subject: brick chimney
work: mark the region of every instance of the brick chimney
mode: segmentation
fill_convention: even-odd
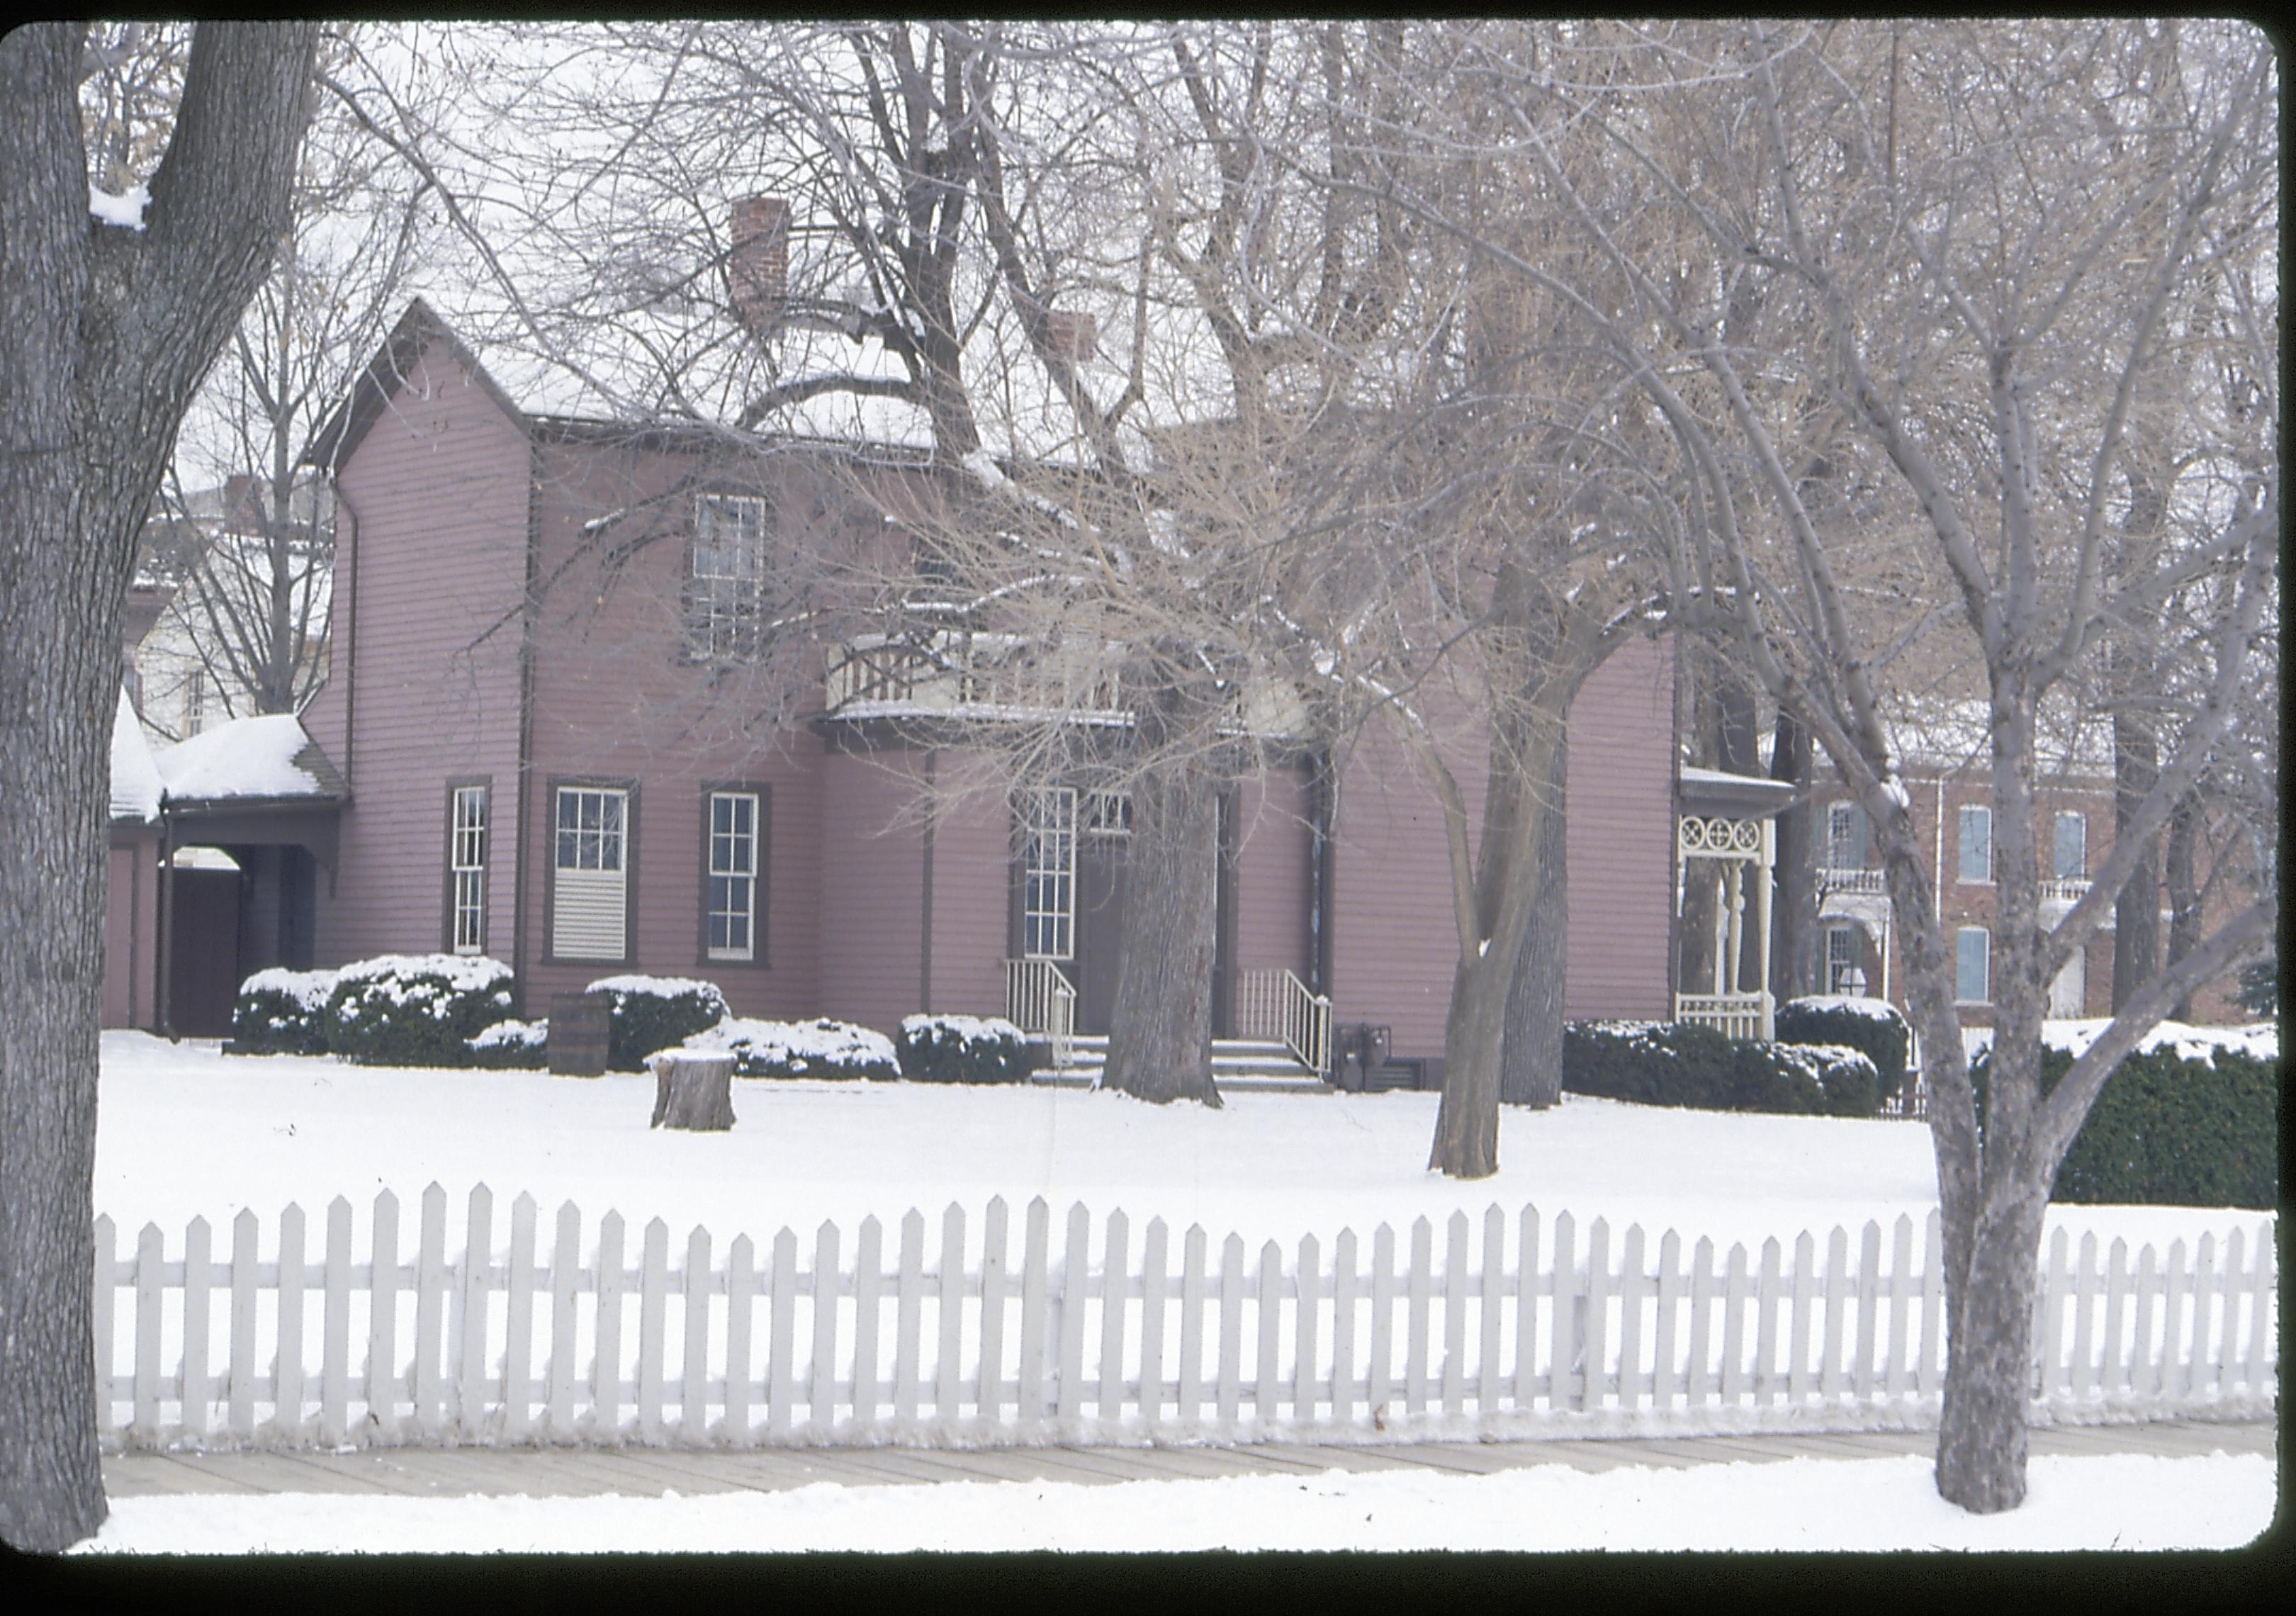
[[[1046,317],[1047,342],[1052,349],[1074,363],[1091,362],[1096,356],[1096,316],[1087,312],[1047,311]]]
[[[732,306],[738,320],[753,335],[767,335],[781,324],[785,304],[788,254],[789,204],[785,198],[756,194],[735,201],[733,212],[732,242],[727,267]]]

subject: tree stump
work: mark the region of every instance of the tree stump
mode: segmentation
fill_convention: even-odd
[[[733,1128],[735,1119],[730,1104],[730,1081],[735,1062],[732,1054],[709,1054],[682,1051],[664,1051],[649,1057],[648,1065],[657,1078],[657,1095],[650,1126],[693,1130],[724,1130]]]

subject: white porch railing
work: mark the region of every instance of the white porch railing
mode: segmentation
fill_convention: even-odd
[[[1816,872],[1817,885],[1827,893],[1851,893],[1864,895],[1886,895],[1885,872],[1877,868],[1856,868],[1826,866]]]
[[[1301,1065],[1327,1079],[1331,1071],[1332,1002],[1328,997],[1314,994],[1286,967],[1238,972],[1237,1031],[1242,1038],[1281,1041]]]
[[[1076,992],[1055,961],[1041,958],[1007,958],[1004,963],[1006,1018],[1028,1035],[1045,1038],[1049,1042],[1052,1062],[1056,1069],[1069,1064],[1075,1031]]]
[[[2093,882],[2086,877],[2045,879],[2039,884],[2039,896],[2044,902],[2077,903],[2088,893]]]
[[[1731,1038],[1750,1039],[1765,1038],[1769,1008],[1767,993],[1748,994],[1677,994],[1675,1017],[1677,1021],[1714,1027]]]
[[[1939,1218],[1731,1245],[1498,1208],[1281,1247],[1147,1220],[1136,1247],[1127,1213],[1070,1209],[1062,1232],[1042,1198],[1013,1218],[994,1199],[971,1239],[964,1209],[947,1207],[932,1256],[921,1212],[800,1235],[785,1226],[763,1244],[695,1228],[675,1248],[662,1219],[629,1230],[617,1211],[590,1221],[570,1202],[546,1222],[530,1195],[515,1198],[504,1232],[487,1186],[472,1190],[458,1250],[449,1250],[446,1192],[430,1185],[403,1247],[398,1200],[378,1194],[357,1256],[348,1201],[332,1201],[316,1252],[297,1205],[268,1222],[240,1212],[223,1251],[198,1218],[171,1254],[149,1224],[123,1258],[111,1218],[96,1219],[94,1282],[98,1436],[108,1446],[208,1448],[477,1443],[758,1447],[841,1442],[976,1445],[1316,1437],[1331,1441],[1554,1433],[1597,1421],[1685,1431],[1935,1425],[1945,1365]],[[2028,1391],[2036,1410],[2057,1420],[2269,1415],[2276,1399],[2276,1282],[2270,1220],[2165,1249],[2054,1232],[2038,1266]]]

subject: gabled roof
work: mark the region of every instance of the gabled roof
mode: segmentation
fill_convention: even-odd
[[[348,786],[338,771],[293,715],[275,714],[230,720],[164,750],[153,759],[170,805],[294,801],[341,801],[348,797]]]
[[[331,472],[347,460],[413,373],[426,348],[440,343],[505,414],[524,428],[529,418],[493,378],[475,355],[419,296],[411,302],[378,354],[304,455],[303,461]]]

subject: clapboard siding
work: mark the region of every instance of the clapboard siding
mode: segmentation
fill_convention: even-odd
[[[1310,884],[1307,785],[1300,769],[1274,769],[1244,783],[1238,793],[1234,887],[1236,907],[1235,957],[1238,970],[1287,968],[1304,981],[1310,977],[1307,922]]]
[[[823,906],[820,941],[821,1000],[824,1013],[891,1032],[904,1016],[919,1011],[923,937],[922,829],[916,817],[922,752],[898,751],[872,754],[832,754],[822,761]]]
[[[1588,678],[1573,706],[1567,782],[1568,953],[1564,1008],[1569,1017],[1669,1018],[1668,955],[1673,890],[1672,642],[1636,639],[1620,647]]]
[[[1569,1016],[1666,1016],[1672,874],[1671,643],[1636,640],[1618,649],[1585,683],[1570,713],[1566,833],[1569,887],[1565,1009]],[[1334,1021],[1390,1025],[1397,1054],[1439,1055],[1457,950],[1447,845],[1439,802],[1395,737],[1376,726],[1355,747],[1345,766],[1334,847]],[[1488,753],[1479,733],[1456,715],[1440,722],[1468,813],[1471,849],[1480,833]]]
[[[596,977],[624,972],[709,979],[719,984],[737,1015],[779,1017],[820,1014],[821,744],[806,732],[757,723],[758,714],[807,707],[810,688],[791,692],[767,673],[736,669],[724,678],[683,659],[683,599],[692,483],[702,469],[695,456],[636,447],[546,444],[537,451],[537,577],[548,581],[537,608],[530,742],[534,790],[527,813],[537,866],[526,897],[529,1013],[542,1013],[551,995],[578,990]],[[543,784],[554,777],[635,781],[636,789],[629,952],[623,962],[600,965],[545,962],[552,806]],[[703,800],[709,788],[736,783],[762,788],[768,799],[761,962],[706,961],[701,933]],[[778,504],[784,532],[810,519],[815,495],[794,472]],[[587,527],[623,511],[636,513],[609,526]],[[793,683],[818,677],[807,668]]]
[[[936,813],[934,824],[931,983],[928,1008],[935,1013],[1001,1016],[1004,1012],[1002,964],[1008,945],[1012,834],[1007,808],[1000,793],[983,792],[958,797]],[[952,767],[951,755],[943,753],[939,764],[945,780]]]
[[[440,346],[418,358],[405,383],[340,472],[348,542],[339,546],[338,571],[346,608],[336,626],[335,676],[316,710],[312,732],[350,783],[354,800],[341,816],[340,861],[317,901],[316,957],[324,965],[387,952],[435,950],[443,945],[447,779],[491,775],[495,826],[512,824],[520,714],[517,616],[523,590],[528,513],[527,448],[523,431]],[[505,955],[516,877],[515,838],[496,833],[488,850],[488,898],[490,947]]]

